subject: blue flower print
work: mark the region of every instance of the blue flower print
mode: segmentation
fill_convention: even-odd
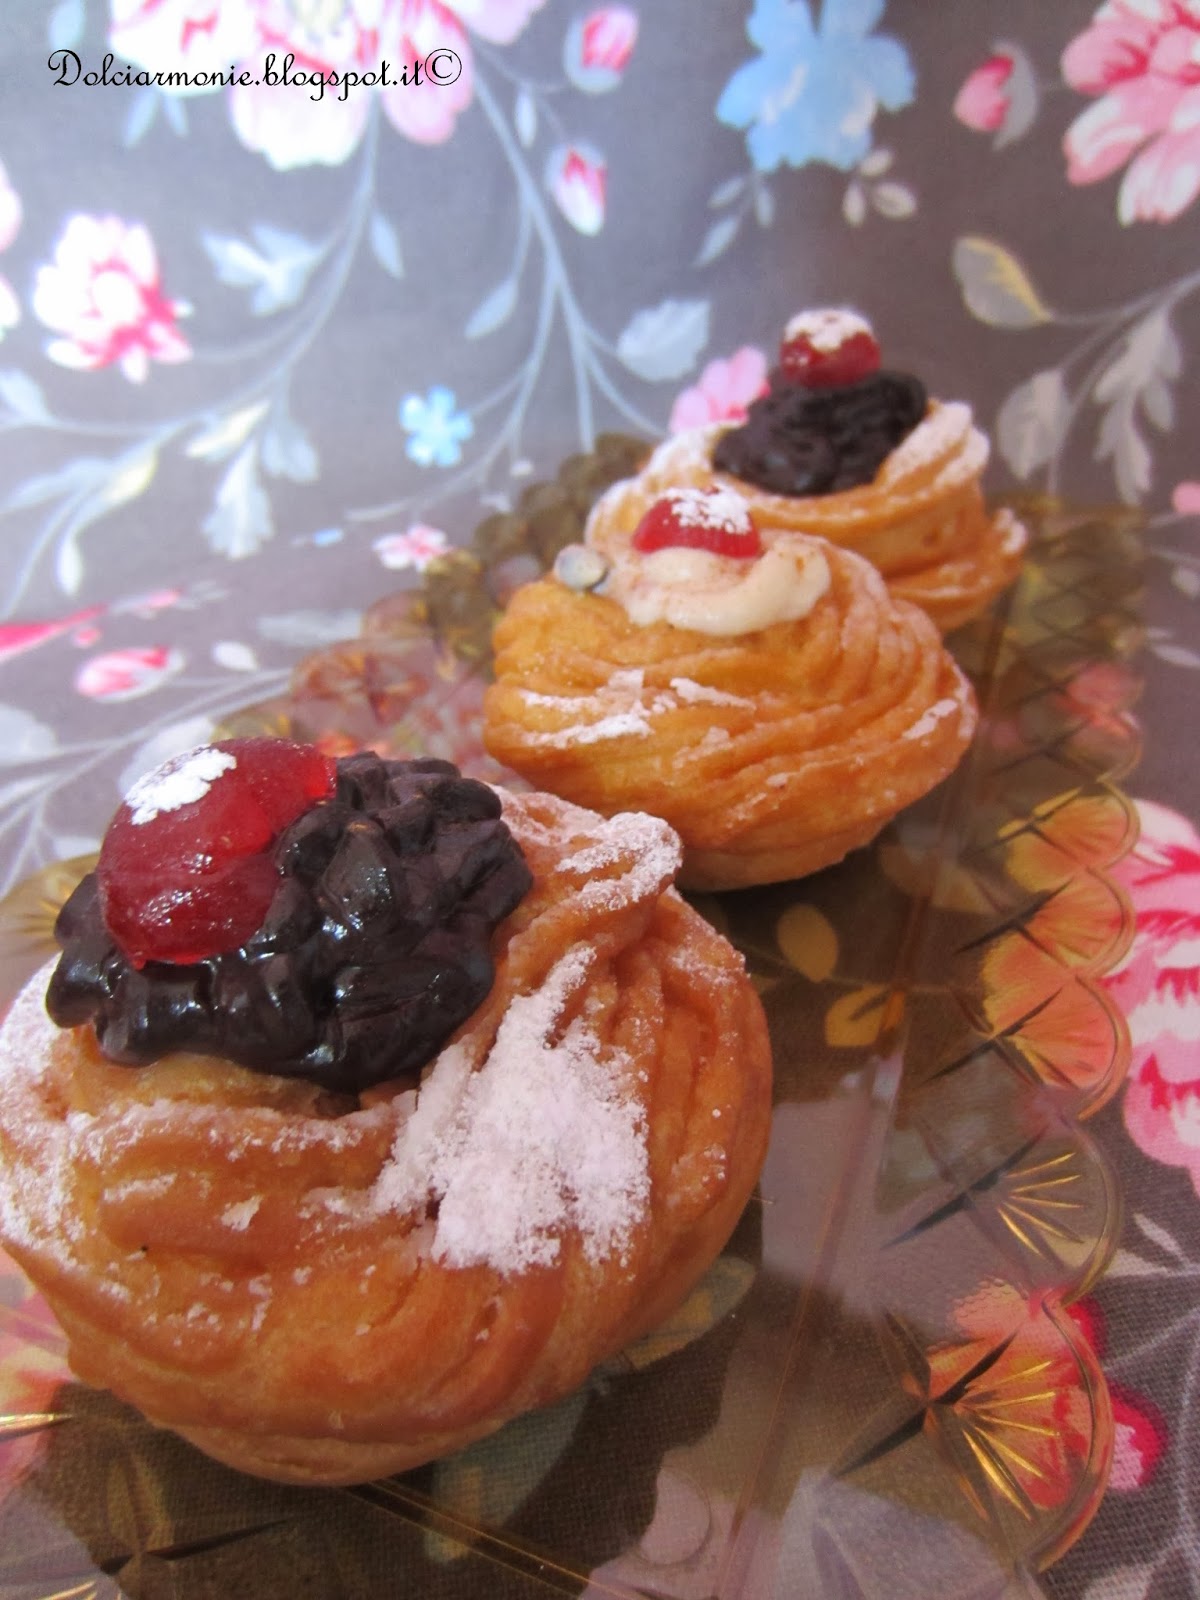
[[[905,47],[891,37],[870,35],[884,12],[885,0],[822,0],[819,23],[815,28],[808,0],[756,0],[746,31],[761,56],[742,65],[727,83],[715,111],[720,122],[748,131],[747,146],[755,168],[768,173],[785,163],[796,168],[817,160],[842,170],[852,169],[871,149],[873,119],[880,106],[894,111],[912,102],[915,78]]]
[[[461,443],[472,436],[474,426],[468,414],[456,411],[456,400],[454,392],[442,386],[434,386],[425,398],[415,394],[404,396],[398,413],[401,426],[411,435],[406,446],[407,456],[419,465],[449,467],[459,462],[462,456]]]

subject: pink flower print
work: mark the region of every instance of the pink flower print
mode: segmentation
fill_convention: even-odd
[[[262,154],[277,171],[313,164],[341,165],[360,144],[370,114],[374,84],[343,86],[344,74],[377,75],[386,59],[394,76],[411,67],[418,40],[424,44],[424,16],[430,4],[402,4],[397,0],[354,0],[335,7],[290,4],[288,0],[252,0],[243,6],[252,26],[252,40],[242,63],[256,81],[230,89],[230,114],[236,135],[248,149]],[[439,42],[457,48],[462,29],[450,18],[450,34]],[[419,14],[414,29],[401,29],[401,12]],[[426,90],[399,90],[425,100]]]
[[[4,167],[0,163],[0,252],[6,250],[13,242],[20,228],[22,217],[22,207],[19,197],[11,185]],[[20,321],[20,306],[19,301],[7,277],[0,275],[0,337]]]
[[[524,29],[533,13],[540,10],[546,0],[445,0],[445,5],[439,9],[448,9],[459,17],[470,30],[491,43],[505,45],[512,43]]]
[[[1114,1455],[1108,1485],[1110,1489],[1126,1493],[1146,1486],[1152,1481],[1169,1438],[1167,1426],[1157,1409],[1144,1397],[1110,1385],[1114,1427]]]
[[[574,85],[588,93],[599,93],[616,87],[632,56],[638,33],[638,19],[636,13],[624,6],[609,5],[600,7],[577,20],[568,31],[564,44],[563,56],[566,73]]]
[[[1127,1131],[1145,1154],[1164,1163],[1186,1167],[1200,1194],[1200,836],[1190,822],[1168,808],[1148,802],[1138,802],[1143,832],[1135,849],[1113,871],[1114,878],[1127,890],[1135,913],[1135,936],[1127,957],[1104,981],[1126,1015],[1133,1047],[1133,1061],[1125,1093],[1124,1114]]]
[[[449,546],[447,536],[439,529],[416,522],[406,532],[387,535],[374,541],[373,546],[382,564],[390,570],[413,569],[423,573],[433,560],[445,553]]]
[[[238,139],[280,171],[312,164],[338,165],[347,160],[361,141],[376,92],[390,121],[403,136],[429,144],[446,140],[473,96],[472,33],[497,44],[511,44],[545,0],[344,0],[335,5],[293,0],[113,0],[112,46],[127,59],[151,71],[228,69],[232,63],[254,81],[234,84],[228,92],[231,119]],[[388,64],[390,88],[379,82],[384,61]],[[410,81],[397,83],[403,71]]]
[[[435,144],[447,141],[454,132],[458,115],[468,107],[473,97],[474,66],[469,37],[456,16],[436,0],[406,0],[398,7],[401,31],[396,46],[398,61],[424,63],[419,82],[383,90],[383,108],[394,129],[418,143]]]
[[[78,214],[71,217],[56,246],[54,262],[38,269],[33,298],[34,314],[61,337],[47,343],[46,355],[63,366],[89,371],[116,364],[130,381],[144,381],[151,360],[172,363],[188,359],[192,352],[175,324],[190,309],[184,302],[167,299],[161,288],[155,246],[144,224],[128,224],[114,216],[100,217]]]
[[[998,149],[1020,137],[1030,128],[1037,114],[1039,93],[1033,66],[1025,52],[1016,44],[998,44],[990,57],[972,72],[964,82],[954,102],[953,111],[958,120],[975,131],[994,134],[993,146]]]
[[[756,347],[743,346],[727,359],[715,359],[705,366],[696,385],[683,390],[676,398],[669,420],[669,430],[674,433],[720,421],[740,422],[744,420],[750,403],[767,391],[767,357]]]
[[[955,99],[953,110],[955,117],[966,126],[980,132],[996,132],[1003,126],[1010,104],[1009,83],[1013,70],[1013,57],[1006,53],[994,55],[969,75]]]
[[[179,651],[165,646],[117,650],[89,658],[77,671],[74,682],[76,690],[89,698],[103,702],[118,702],[139,698],[155,690],[182,670],[186,660]]]
[[[1106,1323],[1102,1309],[1096,1300],[1090,1296],[1086,1296],[1064,1308],[1066,1316],[1075,1324],[1091,1346],[1098,1358],[1104,1357],[1107,1338]]]
[[[552,152],[546,167],[545,177],[546,185],[559,209],[571,225],[584,235],[593,236],[601,230],[605,217],[607,169],[603,157],[591,147],[582,144],[559,146]]]
[[[1174,510],[1181,515],[1200,515],[1200,482],[1186,481],[1177,485],[1172,496],[1172,505]]]
[[[0,662],[37,647],[54,638],[70,632],[78,643],[82,634],[86,638],[87,625],[106,609],[102,604],[95,604],[62,618],[26,623],[0,623]]]
[[[585,68],[603,67],[618,73],[624,70],[631,56],[637,35],[638,25],[636,14],[624,6],[606,6],[588,15],[583,21],[581,58]]]
[[[1118,216],[1124,225],[1137,220],[1169,221],[1181,215],[1200,191],[1200,8],[1173,0],[1110,0],[1096,11],[1091,26],[1069,44],[1061,60],[1064,77],[1074,89],[1100,98],[1074,121],[1063,139],[1070,181],[1078,185],[1100,181],[1129,162],[1118,196]]]
[[[147,71],[184,72],[191,78],[216,71],[227,72],[230,64],[248,56],[258,42],[254,4],[240,4],[230,0],[110,0],[111,15],[110,42],[113,52]],[[207,87],[178,86],[170,92],[188,94],[211,92]]]

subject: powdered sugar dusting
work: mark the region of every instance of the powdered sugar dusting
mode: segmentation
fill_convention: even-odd
[[[753,700],[681,677],[670,678],[669,687],[647,685],[643,668],[616,670],[596,693],[576,695],[554,695],[523,688],[518,691],[525,705],[569,716],[570,722],[557,730],[531,731],[525,734],[526,743],[541,748],[594,744],[626,737],[644,738],[654,731],[653,719],[679,711],[683,706],[711,706],[746,712],[756,709]],[[709,743],[723,742],[728,737],[727,730],[710,730],[718,736]]]
[[[262,1204],[262,1196],[255,1196],[241,1202],[232,1203],[223,1210],[220,1220],[224,1225],[236,1231],[244,1231]]]
[[[922,739],[932,732],[940,720],[956,712],[962,712],[962,698],[943,698],[928,708],[916,722],[906,729],[902,736],[906,740]]]
[[[617,866],[632,856],[632,864],[617,878],[592,877],[579,891],[581,901],[590,908],[614,911],[658,893],[674,879],[682,862],[682,846],[678,835],[665,821],[646,813],[618,813],[605,824],[597,843],[573,858],[570,868],[597,874],[611,866]]]
[[[644,489],[651,493],[657,493],[683,483],[704,483],[711,473],[711,455],[716,442],[732,423],[718,422],[684,430],[666,440],[655,449],[642,472],[641,478]],[[608,492],[597,505],[596,513],[600,512],[608,496],[615,495],[615,489],[626,490],[622,483]]]
[[[38,1180],[36,1205],[30,1205],[20,1186],[16,1172],[8,1163],[0,1160],[0,1237],[63,1262],[69,1260],[82,1226],[67,1201],[71,1145],[79,1131],[61,1122],[43,1128],[31,1124],[22,1128],[22,1135],[36,1135],[38,1143]],[[59,1032],[44,1009],[45,990],[54,966],[52,961],[31,980],[13,1003],[0,1032],[0,1098],[6,1098],[5,1084],[13,1084],[13,1105],[5,1107],[5,1117],[11,1117],[23,1091],[15,1082],[20,1077],[36,1081],[45,1070],[53,1037]],[[104,1285],[104,1292],[120,1299],[129,1293],[113,1281]]]
[[[201,746],[173,758],[135,783],[125,798],[132,814],[131,819],[136,826],[146,824],[161,814],[201,800],[207,793],[212,783],[225,772],[237,766],[235,755],[212,746]]]
[[[615,670],[608,677],[607,689],[622,693],[627,692],[638,696],[645,687],[645,668],[624,668]]]
[[[880,482],[892,486],[943,462],[942,472],[962,478],[979,475],[986,464],[990,450],[986,437],[974,426],[971,408],[965,402],[936,403],[926,417],[892,452],[881,469]]]
[[[1016,555],[1024,549],[1028,541],[1028,532],[1026,528],[1008,508],[1001,508],[996,514],[995,523],[1001,534],[1001,552],[1006,556]]]
[[[692,488],[669,489],[663,497],[669,501],[681,526],[701,530],[712,530],[732,534],[747,535],[754,531],[747,502],[737,491],[730,489],[711,490]]]
[[[676,677],[670,680],[670,687],[682,702],[689,704],[701,703],[753,709],[754,701],[698,683],[686,678]]]
[[[511,1002],[485,1062],[463,1080],[461,1052],[444,1051],[419,1093],[416,1111],[400,1131],[372,1195],[378,1208],[405,1211],[433,1202],[438,1205],[433,1256],[453,1268],[484,1264],[509,1275],[556,1262],[564,1231],[578,1230],[586,1258],[594,1263],[625,1249],[649,1202],[649,1179],[645,1121],[640,1105],[624,1089],[620,1080],[630,1067],[620,1052],[604,1051],[582,1016],[555,1037],[568,1001],[586,979],[594,953],[578,944],[561,958],[538,989]]]
[[[827,353],[837,350],[852,337],[864,334],[873,336],[872,326],[865,317],[847,308],[824,308],[802,311],[792,316],[784,328],[784,342],[805,338],[815,351]]]
[[[553,732],[526,734],[526,742],[538,746],[554,748],[564,743],[579,745],[597,743],[612,739],[647,736],[653,731],[643,709],[638,707],[630,711],[615,713],[590,724],[578,724]]]

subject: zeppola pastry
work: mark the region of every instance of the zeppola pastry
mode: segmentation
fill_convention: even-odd
[[[759,533],[759,505],[730,487],[682,488],[664,491],[631,528],[609,527],[600,545],[569,546],[559,557],[553,574],[518,590],[494,632],[496,680],[485,695],[485,742],[490,752],[536,785],[607,814],[633,809],[661,815],[679,834],[686,849],[680,883],[698,889],[730,888],[796,877],[833,863],[874,837],[891,818],[953,771],[971,738],[977,717],[973,693],[925,612],[891,594],[873,566],[849,550],[794,532]]]
[[[752,403],[744,424],[716,423],[679,433],[657,447],[638,476],[613,486],[595,507],[585,536],[588,544],[605,555],[621,549],[653,502],[674,488],[734,488],[747,498],[763,544],[790,532],[819,536],[868,558],[884,575],[894,594],[919,604],[945,632],[979,614],[1017,575],[1028,536],[1009,510],[987,511],[979,484],[990,450],[966,403],[929,400],[921,383],[910,375],[879,370],[880,352],[868,323],[853,312],[824,310],[801,313],[789,322],[769,392]]]
[[[546,795],[503,795],[438,761],[333,760],[279,740],[236,740],[187,753],[136,786],[108,829],[98,862],[59,914],[60,963],[28,984],[0,1031],[0,1235],[61,1319],[75,1371],[232,1466],[290,1482],[353,1482],[412,1466],[483,1436],[517,1413],[553,1401],[674,1308],[724,1245],[758,1177],[769,1125],[770,1059],[763,1012],[739,956],[673,890],[680,844],[668,825],[645,815],[598,816]]]

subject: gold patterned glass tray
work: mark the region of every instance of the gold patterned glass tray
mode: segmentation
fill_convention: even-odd
[[[951,645],[976,682],[984,712],[980,734],[955,777],[848,862],[801,882],[696,901],[746,953],[771,1019],[777,1086],[771,1149],[757,1196],[724,1256],[670,1324],[595,1374],[583,1390],[461,1454],[399,1478],[348,1490],[296,1490],[237,1476],[69,1378],[55,1325],[16,1269],[0,1255],[0,1593],[22,1600],[418,1596],[423,1600],[573,1594],[677,1600],[978,1600],[1039,1594],[1035,1576],[1078,1536],[1102,1496],[1114,1431],[1104,1376],[1066,1308],[1101,1272],[1120,1223],[1114,1180],[1081,1122],[1117,1089],[1129,1057],[1125,1026],[1098,982],[1131,939],[1131,910],[1107,871],[1134,843],[1136,816],[1117,785],[1138,756],[1131,657],[1138,645],[1139,540],[1129,519],[1038,503],[1021,508],[1038,537],[1008,608],[957,634]],[[614,436],[479,528],[474,547],[436,562],[420,591],[389,597],[369,611],[360,637],[304,661],[287,696],[232,718],[224,732],[275,731],[345,749],[444,755],[483,777],[500,777],[477,740],[491,618],[509,590],[575,536],[597,491],[631,469],[640,445]],[[41,873],[0,909],[0,979],[6,996],[47,955],[50,917],[86,862]]]

